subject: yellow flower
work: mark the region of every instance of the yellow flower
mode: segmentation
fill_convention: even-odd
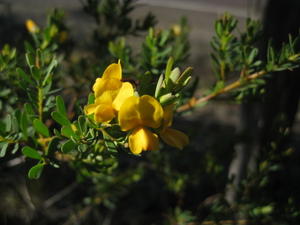
[[[133,95],[134,93],[133,86],[128,82],[121,82],[122,75],[122,71],[121,67],[120,62],[117,64],[110,64],[104,72],[102,78],[97,78],[97,79],[93,87],[95,94],[96,99],[94,104],[90,104],[85,106],[84,110],[87,115],[94,114],[94,120],[97,122],[108,122],[112,120],[116,115],[125,99]]]
[[[93,87],[93,91],[95,92],[95,96],[96,98],[102,95],[104,91],[112,90],[116,90],[119,89],[122,85],[121,78],[122,80],[122,70],[121,65],[119,60],[118,64],[114,63],[108,66],[104,72],[102,78],[97,78],[95,83]]]
[[[164,118],[162,130],[160,132],[160,136],[164,142],[173,147],[175,147],[179,149],[183,149],[183,147],[189,143],[189,139],[187,135],[186,135],[182,132],[178,130],[169,127],[172,125],[173,115],[173,105],[169,105],[164,108]]]
[[[140,127],[135,128],[129,137],[129,145],[130,149],[133,154],[139,154],[144,150],[157,150],[159,146],[159,141],[157,135],[153,133],[148,129],[142,126]]]
[[[178,36],[181,34],[182,30],[181,26],[177,24],[176,24],[172,26],[172,30],[175,35]]]
[[[27,29],[30,33],[37,33],[39,31],[39,27],[37,25],[33,20],[29,19],[27,19],[25,24]]]
[[[150,131],[147,127],[152,128],[160,128],[163,118],[163,111],[162,107],[158,101],[154,98],[148,95],[141,96],[143,97],[132,96],[126,99],[123,103],[120,109],[118,116],[119,123],[122,131],[127,131],[132,130],[132,132],[129,136],[129,148],[133,154],[139,154],[143,151],[150,150],[157,150],[159,146],[158,136]]]

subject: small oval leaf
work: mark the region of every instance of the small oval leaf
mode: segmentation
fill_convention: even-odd
[[[67,118],[67,113],[64,102],[63,98],[60,96],[56,96],[56,107],[58,112]]]
[[[70,140],[66,141],[62,146],[61,149],[63,153],[68,153],[70,152],[74,149],[76,145],[72,140]]]
[[[31,168],[28,172],[28,177],[31,179],[38,179],[40,176],[43,170],[44,166],[44,164],[37,164]]]
[[[77,138],[78,137],[75,133],[71,126],[63,126],[61,130],[61,134],[66,137],[71,138],[72,136]]]
[[[8,143],[6,142],[2,142],[4,143],[0,143],[0,158],[4,157],[5,156],[8,145]]]
[[[49,137],[50,136],[48,128],[41,120],[37,119],[36,118],[33,122],[33,125],[36,131],[40,134],[46,137]]]
[[[38,154],[38,151],[28,146],[26,146],[22,148],[22,152],[24,156],[25,155],[26,157],[40,160],[42,158],[40,154],[39,152]]]
[[[52,112],[51,115],[54,120],[58,123],[63,126],[67,126],[71,124],[70,122],[65,116],[58,112]]]

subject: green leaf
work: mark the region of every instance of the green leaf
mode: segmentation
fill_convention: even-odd
[[[51,94],[50,90],[52,86],[52,82],[48,82],[45,86],[43,86],[42,90],[44,95],[47,96],[45,95],[50,95]],[[54,98],[54,96],[50,96],[53,98]]]
[[[53,69],[57,66],[57,60],[53,59],[47,69],[46,75],[43,81],[42,85],[45,86],[48,82],[50,79],[52,73],[51,73]]]
[[[159,95],[163,84],[164,78],[163,74],[161,74],[157,82],[156,88],[155,91],[155,97],[157,98]]]
[[[175,100],[176,102],[176,96],[175,96],[170,93],[168,93],[164,95],[159,98],[159,102],[163,105],[168,105],[174,103]]]
[[[193,68],[191,67],[189,67],[185,69],[183,73],[182,73],[178,79],[178,84],[183,84],[185,83],[187,79],[191,79],[188,77],[190,77],[193,71]]]
[[[16,143],[13,148],[12,150],[12,154],[15,154],[19,148],[19,145],[20,144]]]
[[[66,137],[71,138],[72,136],[76,138],[78,138],[78,137],[75,133],[71,127],[72,126],[63,126],[61,130],[61,134]]]
[[[54,135],[58,137],[62,136],[61,135],[60,132],[56,129],[54,127],[53,131]]]
[[[72,140],[69,140],[67,141],[63,144],[61,148],[62,152],[66,154],[70,152],[74,149],[76,145]]]
[[[36,119],[33,121],[33,125],[36,131],[40,134],[46,137],[49,137],[50,136],[49,131],[47,126],[43,124],[43,122],[38,119]]]
[[[158,44],[160,46],[165,46],[165,44],[168,39],[170,35],[170,31],[168,30],[163,30],[161,33],[161,38]]]
[[[88,97],[88,104],[93,104],[95,101],[95,97],[93,93],[90,93]]]
[[[57,112],[58,112],[67,118],[67,114],[63,98],[60,96],[56,96],[56,106]]]
[[[5,156],[8,145],[8,143],[6,142],[2,142],[4,143],[0,143],[0,158],[4,157]]]
[[[252,49],[252,50],[249,55],[248,58],[248,64],[251,64],[254,60],[254,59],[258,54],[258,50],[259,49],[256,48]]]
[[[168,82],[171,71],[174,63],[174,61],[172,57],[171,56],[168,60],[165,71],[165,78],[166,82]]]
[[[4,119],[5,127],[5,131],[7,132],[11,132],[12,128],[12,117],[9,113]]]
[[[28,146],[26,146],[22,148],[22,151],[23,155],[24,155],[29,158],[36,159],[40,160],[42,158],[39,152],[36,150]]]
[[[113,141],[108,137],[110,136],[108,136],[103,133],[104,142],[106,147],[109,152],[113,153],[117,153],[117,147]]]
[[[218,21],[216,21],[215,26],[215,31],[219,38],[220,37],[221,37],[223,32],[223,28],[221,23]]]
[[[22,113],[20,109],[16,109],[14,113],[14,114],[16,120],[18,128],[21,123],[21,119]]]
[[[170,74],[170,80],[174,81],[173,82],[173,83],[177,83],[177,81],[180,76],[180,71],[178,67],[177,67],[173,69]]]
[[[217,83],[215,85],[213,92],[216,92],[222,89],[222,87],[223,89],[225,85],[224,81],[221,80],[217,81]]]
[[[27,115],[29,116],[33,116],[34,115],[34,111],[32,107],[29,103],[25,103],[24,108],[26,112]]]
[[[27,139],[28,134],[27,131],[28,123],[27,114],[25,110],[24,111],[21,116],[20,127],[25,138]]]
[[[26,61],[29,67],[31,67],[35,65],[35,58],[32,53],[26,53],[25,57],[26,59]]]
[[[34,66],[31,68],[31,73],[34,79],[39,83],[41,77],[41,73],[40,69]]]
[[[19,125],[21,117],[21,111],[19,110],[17,110],[13,113],[15,114],[11,116],[11,128],[10,133],[11,131],[14,132],[19,132]]]
[[[52,112],[51,115],[54,120],[58,123],[63,126],[67,126],[71,124],[71,122],[62,114],[58,112]]]
[[[35,51],[34,49],[28,41],[24,41],[25,52],[29,52],[27,54],[31,53]]]
[[[38,179],[40,176],[43,170],[44,166],[45,165],[40,163],[38,164],[37,164],[30,169],[28,173],[28,177],[31,179]]]
[[[86,117],[85,119],[85,117],[81,115],[80,117],[79,115],[78,122],[78,126],[81,134],[82,134],[86,133],[87,129]]]
[[[16,70],[18,74],[21,78],[22,80],[23,78],[26,82],[31,83],[32,83],[32,81],[28,75],[20,68],[17,68]]]
[[[88,145],[86,144],[82,144],[78,145],[78,150],[81,152],[86,152],[88,149]]]

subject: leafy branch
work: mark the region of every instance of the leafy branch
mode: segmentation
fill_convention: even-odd
[[[299,67],[300,59],[300,53],[295,52],[295,47],[299,39],[297,38],[293,39],[290,35],[288,43],[284,43],[279,51],[275,51],[270,40],[266,53],[261,53],[257,47],[261,31],[260,25],[255,21],[248,19],[246,25],[246,31],[238,36],[233,34],[237,25],[237,20],[226,13],[221,19],[217,20],[215,25],[216,35],[211,43],[213,48],[212,58],[213,62],[214,70],[218,78],[210,94],[199,98],[192,97],[188,102],[177,109],[178,112],[182,112],[201,105],[221,95],[221,94],[232,93],[235,95],[237,100],[256,92],[265,82],[262,78],[266,79],[271,74],[278,71],[287,70],[292,70]],[[230,76],[239,74],[235,81],[227,83],[227,81]],[[266,55],[266,59],[262,59],[261,55]]]

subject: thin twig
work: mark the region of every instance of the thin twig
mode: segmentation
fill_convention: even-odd
[[[77,182],[73,182],[73,183],[60,191],[45,201],[43,205],[43,209],[44,207],[45,209],[50,207],[54,204],[59,201],[71,192],[78,186]]]
[[[191,98],[189,102],[184,105],[183,105],[177,109],[177,112],[183,112],[188,110],[200,104],[208,101],[220,95],[228,92],[232,90],[240,87],[245,84],[246,81],[248,81],[256,79],[268,73],[265,71],[262,71],[249,75],[242,80],[238,80],[234,82],[215,92],[203,97],[199,98],[200,99]]]

